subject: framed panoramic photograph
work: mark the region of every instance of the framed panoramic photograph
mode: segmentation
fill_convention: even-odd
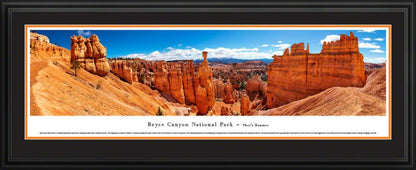
[[[26,111],[25,126],[26,139],[219,139],[391,139],[390,87],[391,57],[390,53],[391,35],[391,25],[25,25],[26,55]]]
[[[4,68],[2,133],[4,134],[2,164],[4,168],[25,167],[38,168],[42,167],[149,168],[272,168],[311,167],[332,168],[340,167],[415,168],[414,155],[415,68],[414,49],[414,1],[387,2],[383,1],[354,2],[346,1],[320,2],[246,1],[174,2],[110,1],[106,2],[80,1],[76,4],[69,2],[6,2],[2,3],[3,43],[2,63]]]

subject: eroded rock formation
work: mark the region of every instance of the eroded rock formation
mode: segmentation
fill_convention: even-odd
[[[170,95],[179,103],[184,104],[185,102],[185,97],[183,85],[182,74],[183,63],[170,63],[168,64],[169,70],[168,75],[169,87]]]
[[[58,45],[51,44],[48,37],[40,34],[31,32],[30,35],[30,54],[31,54],[30,58],[30,62],[35,62],[47,60],[60,60],[69,61],[70,59],[70,54],[71,54],[69,50],[65,48],[57,46]]]
[[[290,53],[287,48],[282,56],[273,56],[274,60],[268,67],[267,75],[268,77],[267,94],[267,108],[272,108],[316,94],[328,88],[337,86],[344,87],[363,87],[366,81],[366,75],[364,69],[363,55],[359,53],[358,44],[358,39],[351,32],[349,36],[341,34],[340,40],[323,44],[321,53],[317,54],[313,54],[309,53],[309,49],[304,50],[304,44],[302,43],[292,45]]]
[[[189,105],[191,104],[195,104],[196,103],[195,94],[195,84],[197,83],[195,69],[192,60],[186,60],[182,68],[182,72],[183,90],[185,98],[185,103]]]
[[[240,108],[241,114],[244,115],[248,115],[250,111],[250,100],[248,96],[244,91],[241,95]]]
[[[236,90],[235,89],[229,79],[228,79],[226,83],[224,85],[224,94],[223,99],[224,103],[231,104],[232,104],[238,101],[238,91]]]
[[[251,100],[253,100],[254,99],[256,95],[261,95],[265,96],[266,95],[267,83],[267,82],[261,80],[261,76],[259,75],[254,75],[252,78],[247,81],[247,85],[246,87],[247,93]]]
[[[97,35],[93,34],[90,38],[85,38],[81,35],[77,36],[71,36],[71,61],[75,61],[75,60],[79,62],[81,68],[83,68],[91,73],[96,74],[100,76],[106,76],[110,70],[110,67],[108,63],[106,58],[107,52],[106,48],[101,44]]]
[[[215,79],[213,80],[215,89],[216,98],[223,98],[225,96],[224,93],[225,92],[224,83],[222,78],[218,78],[220,79]]]
[[[113,61],[115,62],[110,62],[111,72],[118,76],[119,77],[123,80],[131,84],[134,82],[138,81],[137,73],[137,69],[134,69],[133,63],[126,61]]]
[[[215,96],[214,85],[212,77],[212,73],[211,69],[208,65],[207,57],[207,53],[205,50],[203,53],[203,57],[204,59],[199,68],[198,67],[198,71],[197,78],[198,82],[195,86],[196,100],[196,105],[198,108],[198,114],[206,114],[214,106],[215,100]]]
[[[178,61],[148,61],[139,59],[127,60],[110,60],[111,71],[116,75],[125,81],[130,83],[137,82],[137,81],[158,90],[166,98],[170,101],[188,105],[195,105],[197,109],[195,109],[201,116],[209,112],[212,108],[215,102],[215,92],[211,68],[209,67],[206,59],[207,55],[207,51],[203,53],[204,60],[199,67],[195,67],[192,60]]]
[[[194,99],[191,99],[191,96],[189,96],[190,91],[189,90],[189,85],[193,88],[192,84],[185,83],[189,80],[188,77],[184,77],[183,72],[182,73],[184,66],[183,62],[173,62],[157,61],[154,70],[154,87],[160,91],[171,96],[179,103],[183,104],[187,101],[191,101],[193,102],[187,102],[187,104],[195,104]],[[187,100],[185,98],[186,94],[188,94]],[[184,85],[186,86],[186,90],[184,89]],[[185,78],[185,82],[184,81],[183,77]]]

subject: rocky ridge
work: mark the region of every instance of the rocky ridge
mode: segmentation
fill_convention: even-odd
[[[31,32],[30,35],[30,52],[31,56],[30,58],[30,62],[36,62],[48,60],[61,60],[68,61],[70,60],[71,52],[67,49],[50,43],[49,38],[43,35],[36,33]]]

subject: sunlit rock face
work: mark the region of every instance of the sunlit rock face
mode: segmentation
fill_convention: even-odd
[[[185,103],[189,105],[194,104],[196,103],[195,94],[195,89],[194,89],[196,81],[197,81],[196,78],[195,68],[192,60],[186,60],[182,67],[182,76],[183,90],[185,98]]]
[[[241,97],[240,106],[240,110],[242,115],[248,115],[250,111],[250,100],[247,94],[245,93],[246,92],[242,93]]]
[[[198,114],[206,114],[214,106],[215,100],[215,96],[214,85],[213,81],[211,68],[208,66],[207,55],[208,54],[205,50],[203,53],[203,57],[204,59],[199,68],[198,69],[198,73],[197,75],[198,83],[194,85],[196,85],[195,91],[196,95],[196,105],[198,108]]]
[[[234,89],[234,88],[231,83],[229,79],[228,79],[226,83],[224,83],[224,95],[223,99],[224,103],[231,104],[232,104],[238,101],[238,91]]]
[[[37,33],[31,32],[30,35],[30,52],[31,56],[30,58],[30,62],[36,62],[48,60],[56,61],[60,60],[69,61],[71,56],[71,52],[67,49],[56,45],[51,43],[50,42],[48,37]]]
[[[304,44],[302,43],[292,45],[290,53],[287,48],[282,56],[273,56],[274,60],[268,67],[267,75],[268,79],[266,94],[267,98],[267,108],[272,108],[316,94],[328,88],[337,86],[344,87],[364,87],[366,80],[366,76],[364,68],[363,55],[359,52],[358,45],[358,38],[351,33],[349,36],[342,33],[339,40],[323,44],[321,53],[317,54],[313,54],[309,53],[309,43],[306,50],[304,50]]]
[[[197,110],[198,114],[203,115],[207,114],[209,110],[211,110],[215,102],[216,93],[213,80],[211,68],[210,68],[206,59],[207,55],[207,51],[203,53],[204,60],[197,69],[192,60],[174,61],[148,61],[139,59],[125,60],[110,60],[111,71],[121,79],[129,83],[140,82],[152,87],[177,103],[196,106],[195,110]],[[74,56],[81,57],[76,55]]]
[[[247,81],[247,85],[246,87],[247,93],[251,100],[253,100],[256,95],[265,95],[266,93],[267,86],[267,82],[261,80],[261,76],[259,75],[254,75],[252,78]]]
[[[137,69],[134,69],[134,63],[126,61],[120,60],[116,61],[114,61],[110,62],[111,72],[118,76],[119,77],[123,80],[131,84],[138,81],[137,73]]]
[[[107,49],[101,44],[99,39],[97,35],[93,34],[90,38],[85,38],[81,35],[77,36],[71,36],[71,61],[77,60],[80,64],[80,67],[83,68],[89,72],[101,76],[106,76],[110,71],[110,67],[107,61],[106,57],[107,53]]]

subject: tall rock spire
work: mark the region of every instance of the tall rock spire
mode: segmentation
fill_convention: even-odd
[[[208,52],[207,51],[203,51],[202,53],[202,57],[204,58],[202,63],[200,64],[203,65],[208,65],[207,56]]]
[[[215,93],[213,81],[211,68],[208,65],[207,56],[208,52],[204,51],[203,50],[202,54],[204,58],[203,63],[202,61],[201,65],[198,70],[198,77],[199,85],[197,85],[195,89],[196,105],[198,108],[198,114],[203,115],[207,114],[209,110],[211,110],[215,102]]]

